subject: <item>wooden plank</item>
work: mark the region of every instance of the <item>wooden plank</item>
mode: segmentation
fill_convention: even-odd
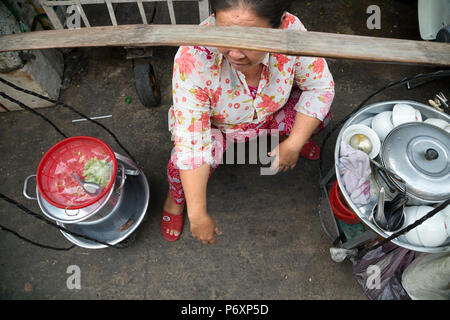
[[[111,21],[114,26],[117,26],[117,21],[115,15],[114,9],[112,4],[111,1],[112,0],[105,0],[108,10],[111,20]]]
[[[42,51],[33,52],[35,59],[26,63],[21,68],[8,72],[0,73],[1,78],[25,89],[33,91],[50,98],[58,98],[60,92],[62,77],[60,71],[63,67],[62,54],[59,61],[54,55],[48,56]],[[0,83],[0,91],[32,108],[48,107],[55,104],[49,102],[17,90],[3,83]],[[20,106],[4,97],[0,97],[0,104],[4,105],[9,111],[18,110],[22,109]],[[52,61],[48,59],[56,58]],[[0,106],[0,112],[3,110]]]
[[[380,62],[443,66],[450,66],[450,44],[430,42],[348,35],[314,32],[304,32],[288,30],[242,27],[205,27],[194,25],[120,25],[85,28],[70,30],[58,30],[40,31],[0,36],[0,52],[22,50],[57,48],[118,46],[166,46],[197,45],[215,47],[229,47],[300,56],[315,56],[329,58],[362,60]]]
[[[45,1],[41,0],[39,0],[41,5],[44,10],[46,14],[50,20],[55,30],[60,30],[64,29],[63,25],[62,25],[60,20],[53,8],[53,7],[50,6],[45,4]]]
[[[143,24],[148,24],[146,17],[146,16],[143,5],[142,0],[137,0],[137,3]]]
[[[83,8],[80,0],[75,0],[76,4],[76,6],[79,12],[86,27],[90,27],[90,24],[86,15]]]
[[[199,14],[200,22],[202,22],[208,18],[210,14],[209,0],[199,0]]]
[[[167,2],[171,24],[175,25],[176,24],[175,11],[174,13],[173,1],[171,0],[167,0]]]

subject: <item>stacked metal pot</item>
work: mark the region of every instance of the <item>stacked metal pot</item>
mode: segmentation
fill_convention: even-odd
[[[37,200],[40,208],[44,215],[69,232],[61,231],[68,240],[77,245],[85,248],[94,249],[103,248],[109,245],[116,245],[128,238],[136,229],[142,221],[146,213],[150,196],[148,183],[146,177],[136,164],[126,157],[109,150],[109,158],[113,164],[110,181],[104,188],[102,193],[95,197],[86,198],[87,200],[81,203],[73,204],[64,203],[57,193],[59,189],[51,187],[57,184],[56,178],[49,182],[44,181],[51,175],[55,176],[63,171],[75,170],[73,166],[67,165],[74,159],[69,159],[60,169],[54,168],[62,162],[55,163],[55,157],[61,156],[62,145],[72,144],[68,150],[73,150],[74,141],[83,143],[87,141],[102,142],[90,137],[73,137],[62,141],[47,152],[42,159],[37,173],[26,178],[23,191],[25,197],[31,200]],[[36,196],[31,196],[28,192],[28,184],[32,177],[36,177]],[[82,157],[79,152],[71,151],[83,165]],[[50,169],[46,171],[47,165]]]

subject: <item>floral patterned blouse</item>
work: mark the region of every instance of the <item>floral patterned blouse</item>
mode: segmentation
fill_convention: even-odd
[[[254,98],[255,88],[250,90],[242,73],[234,69],[216,48],[181,46],[175,56],[172,82],[173,92],[173,104],[169,110],[169,127],[175,147],[172,152],[175,167],[182,170],[194,169],[205,163],[213,164],[212,149],[212,128],[218,128],[223,134],[235,133],[246,128],[250,124],[259,124],[269,120],[274,113],[283,107],[289,98],[293,85],[296,84],[303,92],[295,108],[296,111],[323,121],[330,109],[334,96],[334,82],[326,62],[323,58],[295,56],[268,53],[263,61],[263,69],[258,88]],[[287,14],[284,29],[292,29],[306,32],[306,29],[298,18],[291,14]],[[215,25],[215,19],[212,15],[200,25]]]

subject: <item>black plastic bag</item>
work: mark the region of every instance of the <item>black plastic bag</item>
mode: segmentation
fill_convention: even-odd
[[[415,252],[398,246],[390,242],[368,252],[353,263],[353,273],[357,281],[363,289],[368,298],[372,300],[410,300],[409,296],[402,286],[401,281],[402,274],[405,269],[415,258]],[[376,241],[372,246],[377,245]]]

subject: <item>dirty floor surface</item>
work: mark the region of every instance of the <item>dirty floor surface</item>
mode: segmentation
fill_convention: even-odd
[[[332,244],[319,223],[318,208],[320,199],[318,163],[301,159],[295,170],[273,176],[261,176],[256,165],[223,165],[216,170],[208,185],[208,208],[223,232],[216,246],[204,246],[190,235],[188,221],[179,241],[171,244],[163,239],[160,232],[160,213],[167,190],[166,167],[172,145],[167,126],[167,111],[171,102],[171,68],[176,47],[156,47],[154,51],[154,65],[163,96],[161,107],[151,109],[141,106],[134,86],[131,60],[126,60],[124,48],[92,48],[82,50],[84,57],[73,73],[71,84],[61,93],[60,99],[90,116],[113,114],[111,118],[99,120],[114,132],[142,167],[150,186],[150,203],[145,219],[137,230],[135,241],[125,249],[110,248],[95,250],[76,247],[68,251],[56,251],[35,246],[5,232],[0,232],[0,298],[5,299],[367,299],[353,276],[351,262],[336,263],[331,260],[329,250]],[[416,1],[328,1],[294,1],[293,13],[297,14],[309,30],[419,40]],[[24,179],[35,172],[44,153],[62,138],[54,129],[30,112],[19,111],[0,114],[0,191],[36,212],[40,212],[38,203],[24,198],[22,190]],[[334,118],[329,129],[369,95],[390,82],[422,72],[433,72],[435,68],[327,59],[336,83],[336,97],[333,107]],[[0,223],[37,242],[58,247],[68,247],[72,244],[56,229],[24,213],[14,206],[2,201],[0,205]],[[80,117],[61,106],[38,109],[69,136],[88,135],[104,139],[117,153],[126,154],[105,131],[87,122],[70,122]],[[370,102],[401,99],[415,100],[424,103],[436,93],[450,87],[449,82],[437,81],[409,91],[403,86],[378,96]],[[196,7],[188,3],[176,3],[175,10],[179,23],[199,23]],[[382,17],[381,30],[368,30],[366,8],[373,4],[380,5]],[[78,266],[81,273],[80,289],[70,289],[67,285],[69,266]],[[323,151],[326,170],[332,167],[336,130]],[[159,3],[154,23],[169,23],[168,12],[163,3]],[[123,8],[124,17],[139,19],[137,8],[128,6]],[[106,11],[97,17],[98,24],[108,24]],[[129,105],[123,100],[130,96],[132,101]],[[316,139],[321,142],[323,135]]]

